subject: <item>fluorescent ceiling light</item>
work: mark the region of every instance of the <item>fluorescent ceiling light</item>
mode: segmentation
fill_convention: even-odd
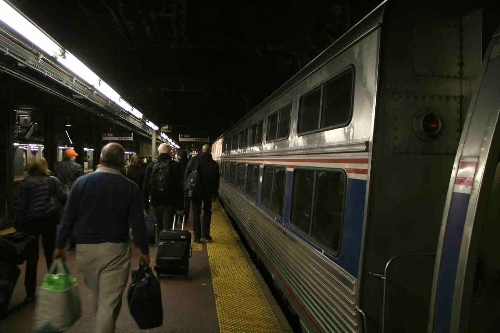
[[[37,46],[51,57],[59,56],[62,52],[62,48],[38,28],[30,22],[21,14],[3,0],[0,0],[0,20],[2,21],[28,40]]]
[[[139,111],[137,109],[133,108],[131,113],[136,117],[140,119],[142,119],[143,114]]]
[[[120,97],[118,93],[109,86],[108,84],[101,80],[99,80],[98,85],[94,86],[96,90],[97,90],[112,101],[116,103],[119,101]]]
[[[146,125],[153,129],[154,130],[156,131],[160,128],[159,127],[150,121],[148,120],[146,123]]]
[[[43,51],[50,56],[56,58],[59,63],[93,87],[102,94],[128,112],[140,119],[144,116],[141,112],[133,108],[130,104],[120,97],[120,95],[106,83],[99,78],[93,71],[71,53],[60,46],[45,33],[27,19],[13,7],[3,0],[0,0],[0,20]],[[148,126],[155,130],[159,130],[157,126],[150,122]]]
[[[93,86],[98,86],[100,80],[98,76],[93,72],[84,64],[68,51],[65,51],[63,57],[57,57],[58,62],[59,62],[74,73],[80,77],[88,83]]]
[[[69,140],[72,145],[73,143],[69,135],[67,130],[65,131]]]
[[[120,96],[120,98],[117,103],[117,104],[125,110],[130,113],[132,112],[132,106],[122,98]]]

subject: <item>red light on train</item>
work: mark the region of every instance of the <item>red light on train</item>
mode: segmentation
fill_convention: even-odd
[[[424,132],[428,135],[435,135],[440,132],[441,123],[439,119],[435,114],[431,113],[430,113],[423,117],[422,122],[422,128]]]
[[[418,138],[424,141],[430,142],[436,140],[442,129],[442,123],[440,117],[435,113],[428,110],[419,112],[415,117],[413,125],[414,131]]]

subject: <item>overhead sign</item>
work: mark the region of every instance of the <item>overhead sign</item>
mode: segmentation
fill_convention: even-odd
[[[190,135],[188,134],[179,134],[179,141],[182,142],[210,142],[209,139],[210,138],[200,138],[190,137]]]
[[[102,138],[103,141],[133,141],[133,133],[124,133],[120,134],[110,133],[103,133]]]

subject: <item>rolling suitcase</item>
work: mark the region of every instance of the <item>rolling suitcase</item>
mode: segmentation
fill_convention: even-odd
[[[178,217],[174,215],[172,230],[162,230],[159,234],[158,244],[154,268],[157,274],[182,274],[186,277],[188,276],[189,260],[192,254],[191,243],[191,232],[184,230],[185,216],[182,221],[182,230],[175,230],[176,218]]]

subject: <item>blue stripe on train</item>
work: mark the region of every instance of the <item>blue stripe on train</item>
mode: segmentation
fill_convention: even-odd
[[[468,194],[454,192],[451,199],[445,234],[443,241],[437,286],[434,319],[434,333],[446,333],[450,332],[450,323],[456,276],[461,244],[462,240],[467,209],[470,195]]]
[[[367,180],[348,179],[348,184],[345,208],[342,243],[340,256],[336,258],[325,252],[324,255],[331,260],[335,262],[355,278],[358,278],[358,272],[360,256],[363,225]],[[291,229],[289,230],[308,244],[319,251],[323,250],[300,233]],[[285,190],[288,199],[292,191],[291,186]],[[287,172],[287,175],[293,176],[293,172]],[[287,177],[287,184],[291,184],[289,178]],[[285,206],[285,212],[290,212],[286,208]],[[292,200],[286,200],[287,203]],[[289,220],[287,215],[287,222]]]

